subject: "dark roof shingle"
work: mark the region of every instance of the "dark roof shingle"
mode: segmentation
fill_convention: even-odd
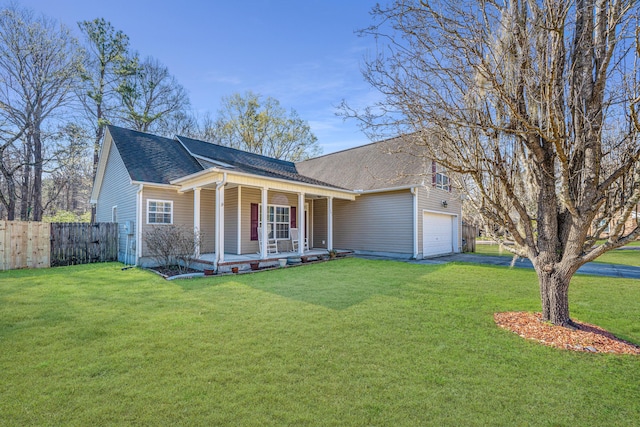
[[[232,166],[233,170],[269,178],[273,178],[284,179],[314,185],[344,188],[338,184],[329,184],[321,180],[309,177],[299,173],[294,163],[287,161],[264,156],[216,144],[193,139],[181,136],[176,137],[191,154]],[[221,164],[220,168],[225,168]]]
[[[178,141],[171,139],[109,125],[108,129],[132,180],[149,183],[168,184],[175,179],[201,171],[202,167],[184,148]]]

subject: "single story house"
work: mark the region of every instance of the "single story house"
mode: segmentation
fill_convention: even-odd
[[[145,244],[145,233],[153,228],[171,224],[184,226],[202,233],[197,253],[203,259],[207,259],[217,267],[229,260],[249,256],[263,260],[272,258],[270,242],[281,251],[294,251],[301,254],[308,250],[344,249],[359,253],[382,254],[391,256],[420,258],[461,251],[461,197],[451,186],[449,178],[435,161],[411,154],[409,137],[385,140],[296,163],[280,160],[181,136],[171,139],[109,125],[106,130],[91,198],[96,207],[96,221],[119,223],[119,261],[150,267],[154,263]],[[264,228],[262,218],[268,218]]]

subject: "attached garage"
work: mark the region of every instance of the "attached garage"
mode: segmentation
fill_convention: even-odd
[[[457,216],[448,214],[429,212],[423,212],[423,257],[427,257],[456,252],[457,232],[458,227],[457,222]]]

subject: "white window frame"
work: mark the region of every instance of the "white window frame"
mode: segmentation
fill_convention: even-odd
[[[450,191],[451,185],[450,179],[447,172],[445,168],[438,163],[436,163],[436,178],[435,183],[436,181],[435,187],[446,191]]]
[[[269,239],[284,240],[290,240],[291,218],[291,207],[283,205],[277,205],[267,204],[267,215],[269,219],[267,223],[272,225],[271,232],[268,236]],[[284,209],[287,211],[286,216],[288,221],[276,221],[277,214],[276,213],[278,209]],[[277,237],[278,225],[286,226],[286,237]],[[262,206],[260,203],[258,210],[259,214],[258,223],[259,227],[262,227]],[[269,232],[269,229],[266,230]]]
[[[113,205],[115,206],[112,206],[112,218],[111,222],[113,223],[117,223],[117,205]]]
[[[147,225],[173,225],[173,201],[169,200],[147,199],[147,211],[146,220]],[[150,217],[152,213],[158,214],[166,214],[166,212],[158,212],[157,209],[153,212],[150,210],[151,203],[156,203],[168,204],[170,208],[169,209],[169,214],[170,222],[151,222]]]

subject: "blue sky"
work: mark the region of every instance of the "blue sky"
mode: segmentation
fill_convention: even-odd
[[[222,97],[249,90],[278,99],[285,109],[295,109],[301,118],[308,121],[324,152],[328,153],[367,143],[367,139],[353,120],[344,121],[335,115],[337,106],[343,98],[355,107],[369,105],[379,95],[361,78],[360,67],[366,54],[373,53],[373,40],[356,36],[355,31],[372,23],[369,12],[376,1],[345,0],[221,1],[171,0],[167,1],[131,0],[96,1],[92,0],[21,0],[18,4],[55,19],[74,29],[79,36],[76,22],[102,17],[129,36],[131,47],[143,56],[153,56],[167,66],[189,93],[193,109],[199,112],[210,111],[216,116]]]

